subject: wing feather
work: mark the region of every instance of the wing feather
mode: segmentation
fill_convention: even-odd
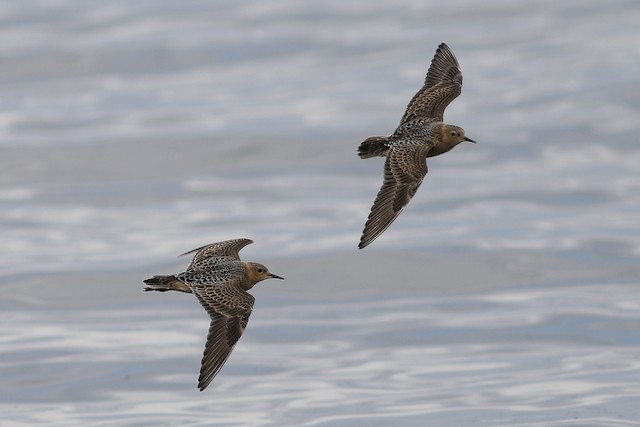
[[[180,255],[183,256],[196,252],[188,268],[189,269],[194,265],[208,258],[216,256],[228,256],[240,260],[239,251],[246,246],[254,242],[253,241],[245,238],[241,238],[214,243],[200,247],[184,253]]]
[[[442,42],[437,49],[426,76],[423,87],[416,93],[409,103],[400,124],[401,125],[417,118],[429,118],[435,121],[443,121],[444,110],[456,97],[460,95],[462,86],[462,74],[457,60],[454,54],[446,44]]]
[[[426,157],[429,147],[424,144],[414,144],[409,143],[401,145],[395,145],[390,149],[385,162],[383,184],[377,195],[365,225],[359,246],[360,249],[366,247],[385,231],[394,221],[415,194],[427,172]]]
[[[202,361],[198,386],[201,391],[207,387],[223,366],[245,329],[252,310],[255,298],[240,287],[240,280],[235,280],[222,286],[200,286],[194,287],[194,292],[202,305],[208,313],[211,319],[210,325]]]

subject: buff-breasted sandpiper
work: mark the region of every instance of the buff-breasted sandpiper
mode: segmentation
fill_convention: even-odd
[[[386,157],[383,183],[374,202],[364,228],[359,245],[360,249],[366,247],[388,228],[415,194],[427,172],[426,158],[445,153],[463,141],[476,142],[465,136],[463,128],[443,123],[444,109],[461,93],[462,83],[462,75],[456,58],[448,46],[442,42],[438,48],[427,73],[423,87],[412,98],[398,127],[390,137],[377,136],[368,138],[358,146],[358,155],[364,159],[377,156]]]
[[[207,245],[188,252],[182,255],[195,253],[192,261],[184,272],[174,275],[155,276],[144,281],[146,285],[145,291],[158,291],[162,292],[172,290],[195,294],[198,299],[211,318],[210,325],[201,366],[198,387],[201,391],[207,387],[222,367],[245,329],[254,304],[255,298],[247,292],[258,282],[271,278],[284,279],[272,273],[263,265],[251,262],[242,262],[239,257],[239,251],[253,241],[246,239],[235,239]]]

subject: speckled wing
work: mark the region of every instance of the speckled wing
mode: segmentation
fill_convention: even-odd
[[[438,47],[426,76],[424,85],[414,96],[409,103],[400,124],[401,125],[419,117],[430,118],[436,121],[443,121],[443,117],[445,109],[456,97],[460,95],[462,86],[462,75],[456,58],[450,49],[446,44],[442,43]]]
[[[430,147],[417,140],[415,144],[410,141],[398,141],[404,144],[395,144],[390,148],[385,163],[383,184],[377,195],[364,228],[359,247],[361,249],[367,246],[385,231],[393,222],[415,194],[427,172],[426,155]]]
[[[202,305],[208,313],[211,319],[210,325],[202,361],[198,386],[201,391],[207,387],[223,366],[247,325],[254,304],[255,298],[240,287],[240,278],[222,285],[210,286],[197,286],[192,289]]]
[[[212,257],[227,256],[240,260],[239,251],[246,246],[254,242],[249,239],[242,238],[240,239],[235,239],[211,244],[197,248],[182,254],[181,256],[190,254],[196,252],[190,264],[187,269],[190,269],[194,265],[208,258]]]

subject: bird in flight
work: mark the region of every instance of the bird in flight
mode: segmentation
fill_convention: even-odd
[[[358,148],[358,155],[364,159],[378,156],[385,157],[383,184],[376,197],[365,225],[359,245],[360,249],[366,247],[385,231],[393,222],[415,194],[427,172],[426,158],[443,154],[464,141],[476,142],[466,136],[463,128],[442,122],[445,108],[461,93],[462,83],[462,76],[457,59],[447,45],[443,43],[438,47],[427,73],[423,87],[416,93],[409,103],[398,127],[390,137],[372,136],[362,142]]]
[[[145,280],[145,291],[158,291],[163,292],[171,290],[195,294],[200,303],[208,313],[211,320],[200,371],[198,386],[201,392],[207,387],[222,367],[245,329],[252,310],[255,299],[248,291],[257,283],[263,280],[273,278],[284,279],[272,273],[262,264],[250,262],[241,262],[238,252],[253,241],[246,239],[235,239],[207,245],[185,253],[184,255],[196,253],[185,271],[179,274],[155,276]]]

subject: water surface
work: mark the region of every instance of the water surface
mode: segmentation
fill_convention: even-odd
[[[639,6],[633,1],[502,2],[436,1],[322,2],[107,2],[69,0],[54,2],[36,1],[6,3],[0,12],[0,233],[1,425],[366,426],[626,426],[639,425],[639,267],[640,155]],[[421,82],[438,43],[445,41],[455,51],[465,76],[463,94],[448,107],[445,120],[462,126],[475,141],[429,161],[430,174],[399,220],[365,251],[355,250],[361,229],[382,179],[382,159],[361,161],[354,151],[364,137],[391,133]],[[242,251],[245,259],[263,261],[288,280],[255,287],[257,302],[247,331],[213,386],[201,394],[195,387],[208,318],[192,295],[142,293],[142,278],[181,270],[187,261],[174,256],[202,244],[237,237],[251,237],[256,243]]]

